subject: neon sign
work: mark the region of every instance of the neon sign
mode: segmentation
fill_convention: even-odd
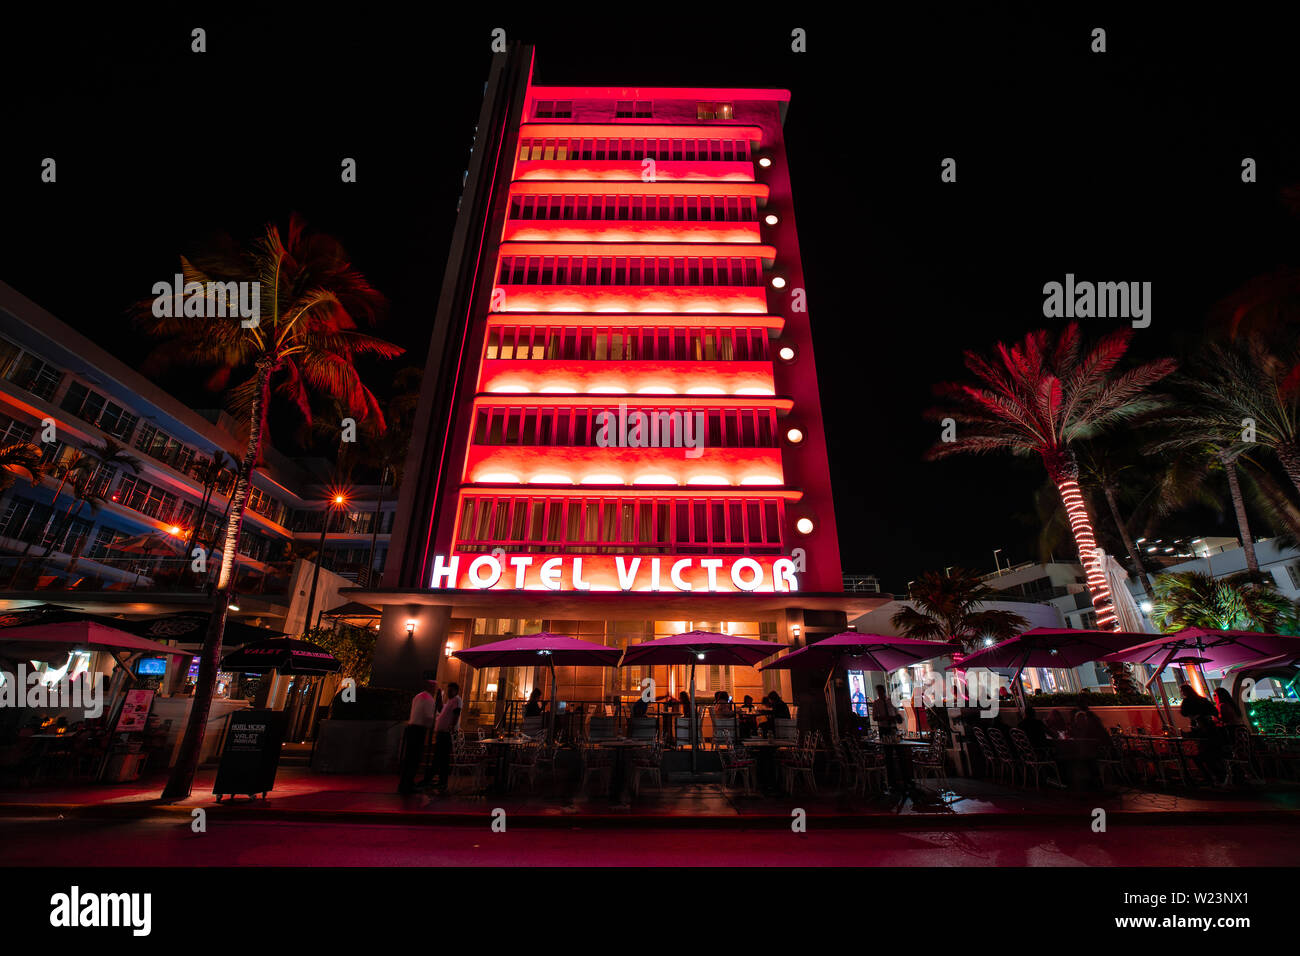
[[[520,554],[482,554],[472,555],[435,556],[430,587],[473,590],[632,591],[777,592],[786,593],[798,590],[796,561],[786,557],[724,557],[565,556]]]

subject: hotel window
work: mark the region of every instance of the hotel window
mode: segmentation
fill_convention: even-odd
[[[51,401],[63,379],[63,373],[29,353],[23,353],[12,365],[6,377],[10,381],[34,395],[47,401]]]
[[[616,101],[615,118],[651,118],[653,114],[651,101]]]
[[[34,427],[22,424],[7,416],[0,415],[0,447],[20,443],[31,443],[35,435]]]
[[[171,521],[177,505],[177,497],[131,475],[124,475],[118,486],[116,500],[122,505],[164,522]]]
[[[98,427],[108,434],[124,441],[129,441],[138,421],[138,416],[129,413],[121,406],[88,388],[79,382],[73,381],[61,404],[61,408]]]
[[[535,118],[543,119],[550,118],[572,118],[572,101],[547,101],[537,101],[535,111]]]
[[[702,102],[697,104],[697,119],[701,121],[728,120],[733,120],[733,105],[729,103]]]

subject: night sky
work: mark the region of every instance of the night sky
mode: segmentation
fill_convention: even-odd
[[[290,20],[185,17],[54,20],[0,37],[4,90],[2,279],[128,361],[139,362],[148,345],[131,335],[125,310],[177,270],[177,256],[222,231],[245,241],[293,211],[340,239],[392,306],[380,334],[409,348],[409,364],[422,364],[485,78],[492,27],[538,46],[535,80],[543,84],[788,87],[793,93],[786,131],[829,440],[844,569],[881,576],[885,589],[898,592],[922,571],[958,565],[991,571],[995,547],[1014,563],[1034,557],[1033,493],[1045,479],[1037,463],[992,458],[921,461],[938,428],[922,420],[933,383],[962,375],[961,354],[1043,327],[1042,286],[1071,272],[1083,280],[1153,282],[1153,323],[1134,340],[1138,356],[1180,355],[1196,341],[1214,304],[1250,277],[1300,259],[1300,223],[1281,204],[1281,189],[1300,182],[1293,25],[1236,6],[1235,24],[1218,15],[1148,24],[1096,7],[1074,15],[897,13],[762,21],[742,8],[703,8],[696,19],[644,10],[636,21],[555,8],[544,18],[517,16],[496,5],[480,20],[372,18],[354,10]],[[217,404],[180,369],[161,383],[198,408]],[[1206,513],[1169,530],[1232,534],[1230,518]],[[40,161],[47,154],[58,160],[58,184],[39,183]],[[209,53],[191,55],[189,30],[207,27]],[[343,156],[358,160],[359,183],[339,183]],[[1108,53],[1090,53],[1090,30],[1106,27]],[[808,53],[789,51],[794,26],[808,30]],[[1240,182],[1244,156],[1258,160],[1259,182]],[[940,160],[958,161],[958,182],[940,183]],[[1092,319],[1084,329],[1098,336],[1117,320]],[[391,374],[374,370],[378,391]]]

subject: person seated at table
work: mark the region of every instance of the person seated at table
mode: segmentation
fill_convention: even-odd
[[[531,693],[524,710],[524,718],[542,716],[544,710],[544,706],[541,700],[542,692],[540,688],[535,687]]]
[[[721,718],[730,718],[736,715],[736,710],[734,705],[725,691],[717,691],[714,695],[714,701],[713,710],[714,716]]]
[[[1239,710],[1234,702],[1230,693],[1225,687],[1221,686],[1215,690],[1215,702],[1217,706],[1218,716],[1220,724],[1226,729],[1244,725],[1243,719]]]
[[[688,692],[684,690],[678,694],[678,703],[682,708],[682,716],[688,718],[693,717],[693,703]]]
[[[1043,721],[1037,717],[1033,707],[1027,706],[1018,727],[1026,736],[1037,753],[1049,755],[1053,752],[1052,741],[1056,736]]]
[[[631,718],[646,718],[649,704],[643,699],[638,697],[631,705],[630,714]]]
[[[1048,729],[1055,738],[1063,738],[1067,736],[1069,731],[1065,718],[1060,710],[1053,710],[1049,715],[1045,723]]]
[[[1075,712],[1072,724],[1072,736],[1079,739],[1103,741],[1109,739],[1109,735],[1100,719],[1091,710],[1087,704],[1079,703]]]
[[[742,737],[752,737],[758,735],[758,725],[754,701],[751,695],[745,695],[741,704],[738,709],[739,715],[739,730]]]
[[[1212,781],[1220,775],[1225,775],[1218,721],[1219,712],[1211,701],[1197,693],[1190,683],[1185,682],[1179,685],[1182,696],[1180,714],[1191,723],[1191,730],[1188,736],[1200,742],[1192,759],[1204,775]]]

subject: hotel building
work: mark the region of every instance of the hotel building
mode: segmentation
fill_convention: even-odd
[[[461,683],[471,715],[526,695],[539,673],[470,668],[449,657],[456,649],[542,629],[618,647],[696,628],[796,644],[843,630],[847,619],[887,602],[889,595],[843,589],[813,344],[812,319],[798,243],[783,128],[790,93],[782,90],[539,86],[532,83],[532,48],[497,56],[487,87],[432,335],[425,382],[383,586],[348,595],[384,610],[372,681],[378,686],[413,687],[427,668]],[[685,668],[560,668],[560,699],[591,702],[634,693],[652,676],[660,695],[685,688]],[[705,665],[697,674],[697,694],[758,695],[773,688],[816,712],[824,674],[791,686],[789,674]]]

